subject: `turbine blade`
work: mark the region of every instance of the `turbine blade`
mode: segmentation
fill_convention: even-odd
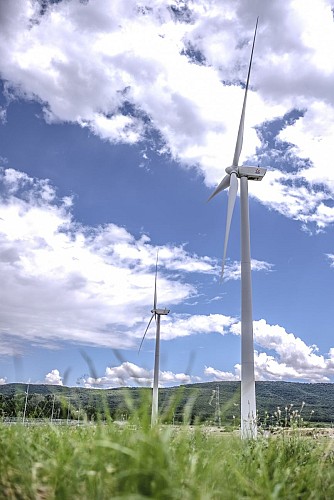
[[[216,195],[220,192],[230,186],[230,176],[228,173],[222,180],[215,190],[208,199],[209,202],[215,195]]]
[[[153,319],[154,316],[155,318],[155,313],[153,313],[146,328],[145,332],[143,336],[138,350],[138,354],[139,354],[144,340],[148,330],[150,326]]]
[[[232,172],[230,182],[230,187],[228,197],[227,217],[226,222],[225,239],[224,244],[224,248],[222,264],[222,277],[223,277],[225,262],[228,242],[231,223],[234,207],[238,189],[238,182],[237,178],[236,173]]]
[[[244,97],[242,111],[240,120],[238,133],[235,150],[233,161],[233,166],[238,166],[238,164],[242,148],[243,143],[244,127],[245,114],[247,97],[250,77],[252,62],[255,44],[256,34],[257,33],[258,21],[259,18],[257,18],[256,23],[254,34],[252,47],[250,60],[246,84]]]
[[[155,277],[154,295],[153,310],[155,310],[157,306],[157,279],[158,265],[158,261],[159,249],[157,252],[156,262]]]

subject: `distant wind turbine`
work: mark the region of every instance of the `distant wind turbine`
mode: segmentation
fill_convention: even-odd
[[[156,425],[158,418],[158,394],[159,374],[160,352],[160,320],[162,315],[169,315],[170,310],[165,308],[161,309],[157,308],[157,283],[158,261],[158,251],[157,253],[155,275],[154,295],[153,306],[151,311],[152,315],[149,321],[142,339],[138,352],[140,352],[144,339],[154,317],[156,321],[156,332],[155,355],[154,371],[153,384],[152,405],[151,422],[151,426]]]
[[[226,174],[209,199],[210,200],[221,191],[229,187],[227,213],[222,269],[223,276],[230,228],[238,187],[238,179],[240,179],[241,238],[241,365],[241,438],[256,438],[257,432],[254,363],[252,300],[251,263],[248,188],[248,180],[261,181],[266,172],[265,168],[249,166],[239,166],[239,160],[242,148],[246,105],[252,62],[258,23],[257,19],[254,34],[246,85],[240,121],[232,166],[226,168]]]

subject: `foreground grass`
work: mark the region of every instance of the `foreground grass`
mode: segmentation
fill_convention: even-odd
[[[19,499],[115,499],[119,498],[134,499],[144,498],[193,500],[200,499],[334,499],[334,452],[333,441],[329,438],[320,441],[312,438],[303,438],[296,434],[248,442],[224,434],[212,435],[196,429],[191,431],[187,427],[177,431],[172,427],[161,429],[135,429],[129,425],[121,428],[111,424],[88,427],[54,427],[50,426],[30,427],[0,425],[0,498]]]

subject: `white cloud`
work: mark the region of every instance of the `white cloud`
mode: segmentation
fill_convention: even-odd
[[[330,261],[330,266],[333,267],[334,267],[334,254],[326,254],[326,255]]]
[[[47,121],[72,122],[88,128],[105,140],[133,143],[142,140],[152,127],[158,131],[163,143],[158,146],[186,166],[196,167],[209,187],[224,175],[223,169],[232,159],[243,93],[240,83],[245,80],[255,17],[260,4],[261,16],[246,116],[246,129],[242,159],[261,157],[266,146],[264,137],[256,134],[255,127],[294,110],[302,111],[300,118],[285,124],[277,139],[287,143],[288,151],[277,168],[277,150],[269,146],[268,161],[276,161],[261,183],[251,183],[250,194],[263,204],[304,225],[315,224],[319,231],[334,222],[333,196],[334,187],[327,160],[333,157],[333,126],[334,110],[333,83],[334,64],[330,52],[334,35],[330,0],[295,0],[241,4],[233,1],[201,0],[185,4],[160,0],[153,0],[148,8],[138,9],[137,1],[62,2],[49,4],[44,15],[39,15],[40,3],[27,0],[3,0],[0,4],[0,70],[9,100],[17,96],[41,101]],[[69,341],[128,348],[142,332],[148,304],[152,302],[152,286],[156,249],[146,236],[136,239],[124,229],[112,224],[94,229],[80,226],[72,219],[69,199],[59,200],[48,182],[31,179],[25,174],[8,169],[2,178],[6,191],[2,201],[3,217],[0,226],[2,288],[0,294],[3,322],[1,352],[16,351],[5,339],[28,339],[36,342]],[[319,355],[295,336],[282,330],[276,339],[274,333],[279,327],[261,324],[267,339],[255,332],[264,349],[275,349],[275,356],[258,353],[259,376],[277,376],[285,370],[311,378],[316,373],[324,374],[331,368],[332,358]],[[159,299],[165,305],[177,304],[197,294],[196,288],[175,278],[174,272],[218,273],[219,265],[212,258],[188,254],[184,247],[166,245],[159,249],[161,270]],[[233,326],[234,318],[194,317],[166,318],[165,338],[215,331],[225,334]],[[226,278],[235,279],[240,275],[237,263],[226,267]],[[253,268],[271,269],[271,263],[253,261]],[[201,55],[202,65],[193,55],[197,50]],[[1,108],[0,118],[5,119],[7,109]],[[302,354],[298,361],[292,350]],[[267,345],[272,336],[274,348]],[[291,165],[285,164],[290,153]]]
[[[48,346],[65,341],[122,348],[132,347],[136,338],[142,335],[148,310],[153,298],[154,276],[157,248],[152,245],[149,238],[144,235],[137,239],[124,228],[111,224],[94,228],[79,225],[71,217],[71,202],[68,198],[59,200],[54,189],[48,181],[33,179],[21,172],[9,168],[0,172],[0,180],[3,187],[0,202],[2,217],[0,221],[0,267],[2,279],[0,307],[2,321],[1,348],[2,354],[14,354],[21,351],[20,339],[32,341]],[[172,306],[194,296],[197,292],[193,285],[182,281],[181,273],[195,272],[213,274],[217,268],[217,263],[212,259],[189,254],[184,248],[167,245],[159,247],[158,306]]]
[[[22,340],[33,341],[51,347],[64,341],[121,348],[133,347],[144,331],[147,313],[152,302],[157,248],[152,245],[148,236],[144,235],[136,239],[126,229],[111,223],[97,228],[86,227],[76,223],[71,216],[72,202],[69,198],[58,199],[55,190],[47,180],[33,179],[26,174],[9,168],[0,170],[0,182],[2,186],[0,205],[2,217],[0,221],[0,267],[3,285],[0,291],[2,325],[0,353],[11,354],[22,352]],[[188,273],[219,274],[218,262],[211,258],[188,253],[184,247],[166,244],[159,247],[158,304],[162,307],[171,307],[195,296],[197,292],[195,287],[183,279]],[[168,340],[181,336],[216,331],[223,334],[234,319],[221,316],[174,316],[164,320],[162,338]],[[268,269],[271,265],[255,261],[255,269]],[[155,336],[153,327],[147,336]]]
[[[281,361],[293,367],[301,372],[309,370],[318,369],[322,370],[326,368],[326,362],[323,356],[316,354],[318,349],[315,345],[310,346],[306,345],[305,342],[291,333],[287,333],[283,327],[276,325],[268,325],[265,320],[259,320],[254,323],[254,334],[255,342],[261,346],[269,350],[274,349],[278,355]]]
[[[289,380],[313,382],[329,382],[332,378],[334,374],[334,348],[331,348],[326,356],[319,353],[319,348],[315,345],[308,346],[303,340],[288,332],[281,326],[268,324],[264,319],[254,321],[254,338],[256,349],[254,353],[255,376],[256,380]],[[204,372],[204,376],[212,380],[240,380],[241,368],[240,364],[234,365],[234,372],[222,370],[211,366],[205,367]],[[240,321],[232,320],[226,332],[240,335],[241,325]],[[217,323],[226,321],[223,315],[219,321],[219,314],[216,318]]]
[[[174,338],[187,336],[197,334],[202,334],[219,333],[223,335],[227,334],[231,325],[237,320],[235,318],[218,314],[202,315],[180,315],[174,314],[172,318],[167,317],[161,327],[161,340],[170,340]],[[148,334],[152,339],[156,332],[152,329]]]
[[[5,124],[6,122],[7,114],[6,109],[0,106],[0,123]]]
[[[333,157],[333,127],[334,101],[332,92],[334,67],[330,51],[334,37],[332,7],[330,0],[289,0],[281,3],[262,1],[241,6],[232,0],[224,2],[200,0],[187,4],[164,0],[154,0],[147,9],[133,0],[127,2],[103,0],[85,3],[73,1],[48,4],[44,14],[40,15],[40,4],[31,0],[3,0],[1,4],[0,57],[0,73],[7,82],[7,94],[38,100],[43,103],[46,119],[50,121],[71,122],[87,127],[104,139],[132,144],[142,140],[152,127],[158,131],[164,144],[160,149],[167,151],[184,165],[195,167],[200,171],[207,185],[212,187],[224,174],[224,168],[232,159],[243,93],[240,82],[245,80],[255,19],[260,9],[261,16],[248,102],[242,160],[254,156],[257,147],[261,157],[261,141],[254,128],[295,109],[306,111],[296,122],[285,126],[279,137],[290,144],[295,175],[288,175],[273,168],[260,184],[252,183],[250,194],[269,207],[306,225],[315,224],[319,230],[334,222],[333,209],[327,199],[333,196],[334,188],[326,160]],[[269,147],[268,161],[275,158],[276,152]],[[300,166],[299,157],[309,159],[307,165]]]
[[[0,311],[2,319],[1,353],[11,355],[22,352],[24,340],[50,348],[65,341],[85,344],[124,348],[131,348],[137,345],[146,326],[148,304],[151,304],[154,284],[154,270],[157,250],[145,234],[137,240],[124,228],[111,224],[95,229],[76,224],[71,215],[71,199],[58,199],[55,191],[48,181],[35,179],[12,169],[1,169],[2,191],[0,205],[2,217],[0,221],[0,268],[3,286],[0,291]],[[308,346],[299,338],[277,325],[269,325],[263,320],[254,322],[255,341],[265,352],[256,353],[256,371],[258,379],[287,378],[305,380],[327,380],[334,372],[333,352],[325,356],[318,354],[315,346]],[[184,248],[166,245],[159,248],[159,305],[168,307],[195,296],[197,292],[193,286],[180,280],[180,274],[186,277],[188,272],[214,274],[219,268],[218,263],[212,259],[189,254]],[[191,335],[217,333],[222,335],[240,333],[240,324],[236,318],[217,314],[205,315],[175,315],[164,318],[161,330],[162,341]],[[165,373],[160,376],[165,380],[188,382],[187,375]],[[273,267],[266,262],[252,261],[253,269],[269,271]],[[231,280],[239,275],[238,265],[234,263],[226,268]],[[238,377],[238,371],[234,374],[212,371],[211,375],[225,379]],[[47,375],[48,381],[62,381],[58,371],[54,370]],[[151,379],[150,372],[135,373],[141,383]],[[112,377],[127,380],[128,366],[122,366],[122,371]],[[155,330],[152,326],[146,337],[155,338]],[[333,260],[332,254],[328,254],[328,259]]]
[[[283,362],[270,355],[263,352],[259,353],[255,352],[255,376],[256,380],[292,380],[297,381],[320,382],[330,382],[330,378],[325,374],[332,375],[334,370],[323,369],[312,366],[306,366],[302,370],[298,366],[294,366],[291,362]]]
[[[255,350],[255,372],[257,380],[297,380],[315,382],[327,382],[334,374],[334,347],[329,352],[326,356],[318,353],[317,345],[307,345],[303,340],[288,332],[281,326],[268,324],[264,319],[254,321],[254,340],[257,347],[263,351]],[[219,333],[223,335],[233,334],[240,335],[241,323],[235,318],[218,314],[209,315],[173,315],[173,318],[166,318],[161,325],[161,339],[165,340],[197,334],[204,334]],[[204,375],[214,380],[240,380],[240,365],[236,364],[234,372],[224,371],[210,366],[204,368]],[[153,326],[147,333],[148,338],[155,338],[155,330]]]
[[[211,258],[188,253],[184,246],[163,245],[157,248],[152,245],[148,236],[143,235],[137,239],[124,228],[111,223],[97,228],[87,227],[76,223],[72,217],[72,200],[68,198],[58,199],[55,190],[47,180],[33,179],[26,174],[9,168],[0,170],[0,183],[2,187],[0,206],[2,217],[0,221],[0,268],[3,286],[0,291],[0,310],[2,322],[0,353],[12,355],[22,352],[24,339],[50,348],[67,341],[76,343],[123,348],[133,348],[142,336],[153,296],[156,255],[159,249],[158,306],[170,308],[196,296],[198,292],[194,286],[184,280],[188,273],[219,274],[220,270],[217,261]],[[163,320],[162,339],[168,340],[178,337],[201,333],[218,332],[224,335],[235,319],[227,316],[217,315],[203,316],[199,315],[187,316],[174,315]],[[266,262],[253,261],[253,269],[268,270],[272,266]],[[154,337],[155,331],[151,327],[147,337]],[[227,265],[227,275],[231,273]]]
[[[94,119],[91,127],[95,134],[100,136],[103,139],[108,139],[110,140],[115,139],[116,141],[125,142],[131,144],[137,142],[143,138],[143,125],[139,120],[119,114],[110,118],[103,115],[97,115]],[[81,124],[85,126],[84,122]]]
[[[0,380],[0,385],[3,385],[7,383],[7,377],[1,377]]]
[[[105,371],[105,375],[101,377],[84,376],[78,381],[85,387],[100,387],[107,388],[123,386],[126,387],[137,385],[142,386],[151,386],[153,379],[153,371],[141,367],[133,363],[127,362],[123,362],[122,364],[116,367],[107,367]],[[191,383],[198,381],[198,377],[193,377],[183,373],[174,373],[170,371],[159,371],[159,385],[160,387]]]
[[[241,265],[240,261],[236,261],[230,262],[227,259],[224,269],[224,278],[223,276],[224,281],[237,280],[241,278]],[[251,259],[251,264],[252,272],[257,271],[264,271],[268,272],[272,271],[274,265],[264,261],[259,261],[255,259]]]
[[[51,370],[48,374],[46,374],[45,378],[44,383],[50,385],[63,385],[63,379],[60,375],[60,374],[59,370],[55,369]]]
[[[167,245],[162,247],[152,248],[149,244],[149,238],[143,234],[141,240],[143,244],[139,246],[130,245],[128,240],[116,242],[114,246],[114,256],[120,261],[130,266],[146,267],[148,263],[153,264],[156,260],[156,253],[159,249],[159,267],[166,267],[169,271],[211,274],[218,274],[219,270],[216,260],[206,256],[200,257],[195,254],[190,255],[183,246],[175,247]]]
[[[318,354],[318,347],[315,345],[308,346],[303,340],[291,333],[288,333],[282,326],[276,325],[269,325],[264,319],[254,321],[254,341],[257,346],[269,352],[259,352],[255,351],[255,368],[257,380],[296,380],[325,382],[330,380],[330,377],[334,375],[333,356],[332,348],[326,356]],[[231,331],[236,334],[240,334],[240,329],[241,325],[239,321],[231,326]]]
[[[204,371],[204,375],[207,377],[213,378],[214,381],[239,381],[240,379],[240,371],[238,370],[239,371],[235,373],[224,371],[218,370],[214,368],[209,366],[210,367],[205,367]]]
[[[268,172],[261,183],[252,183],[252,195],[262,203],[275,210],[285,216],[301,222],[303,226],[314,223],[319,230],[324,228],[333,221],[333,210],[325,205],[326,201],[330,200],[331,196],[325,191],[302,182],[304,172],[291,174],[281,172],[277,170],[273,170]]]

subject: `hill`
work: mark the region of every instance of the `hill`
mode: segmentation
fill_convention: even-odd
[[[28,416],[49,418],[52,411],[55,418],[81,418],[84,414],[91,418],[97,418],[102,415],[109,415],[113,418],[126,418],[144,400],[148,401],[152,390],[145,388],[89,389],[77,387],[70,387],[30,384],[26,411]],[[159,389],[159,407],[166,421],[181,421],[186,413],[190,420],[207,421],[215,421],[218,417],[218,387],[219,389],[219,408],[222,421],[231,423],[240,417],[240,382],[211,382]],[[305,421],[331,423],[334,419],[334,384],[326,383],[313,384],[275,381],[276,382],[256,382],[256,388],[258,413],[261,420],[267,419],[276,420],[280,416],[283,420],[288,413],[298,412]],[[0,387],[0,414],[7,416],[18,416],[22,415],[26,399],[27,384],[5,384]]]

